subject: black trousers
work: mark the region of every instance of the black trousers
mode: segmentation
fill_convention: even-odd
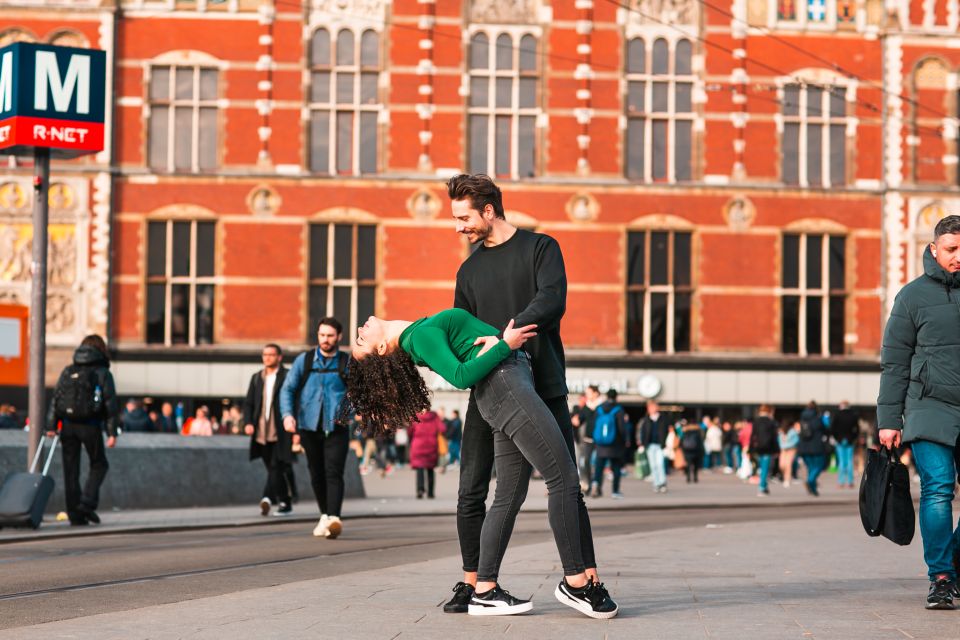
[[[100,425],[79,424],[66,422],[62,427],[60,437],[64,475],[65,500],[68,517],[72,520],[82,517],[84,511],[96,511],[99,501],[99,491],[109,467],[105,453],[105,445]],[[82,492],[80,486],[81,449],[86,449],[90,462],[89,473]]]
[[[418,497],[426,493],[428,497],[433,498],[435,494],[435,472],[434,468],[416,468],[416,479],[417,493]]]
[[[300,430],[301,445],[306,454],[311,483],[321,514],[340,517],[344,495],[344,472],[350,439],[347,427],[338,424],[331,433],[325,434],[322,430],[314,431]]]
[[[494,441],[492,429],[480,414],[474,396],[471,392],[464,424],[460,455],[460,473],[457,512],[457,526],[464,572],[476,572],[479,565],[481,531],[486,512],[486,504],[494,462]],[[543,400],[556,420],[572,460],[576,463],[576,455],[574,445],[574,430],[571,422],[566,395]],[[586,568],[597,568],[591,527],[582,492],[578,492],[577,502],[579,517],[581,555]]]
[[[698,473],[701,462],[701,452],[698,450],[692,451],[684,450],[684,456],[687,465],[685,468],[686,479],[688,483],[692,481],[694,482],[698,482]]]
[[[267,472],[267,476],[262,495],[270,499],[273,504],[289,505],[291,500],[291,489],[288,483],[289,463],[275,458],[277,443],[262,444],[261,457]]]

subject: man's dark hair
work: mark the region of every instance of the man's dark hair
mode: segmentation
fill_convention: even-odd
[[[282,350],[280,346],[274,343],[269,343],[263,346],[264,349],[272,348],[276,351],[278,356],[282,356]]]
[[[611,401],[616,401],[618,396],[618,394],[616,390],[612,388],[606,392],[607,399]]]
[[[960,234],[960,215],[948,215],[939,221],[935,227],[934,234],[934,241],[938,240],[942,235],[953,234]]]
[[[598,394],[600,393],[599,387],[596,385],[589,385],[588,388],[589,389]]]
[[[100,352],[105,358],[109,360],[109,355],[106,343],[102,337],[96,334],[92,334],[83,338],[80,345],[94,348]]]
[[[333,328],[339,335],[343,332],[341,323],[337,319],[333,317],[324,317],[319,320],[318,325],[318,330],[321,325],[327,325]]]
[[[482,213],[488,204],[492,205],[496,218],[505,218],[502,202],[502,195],[501,191],[489,176],[482,174],[461,174],[453,177],[447,182],[448,194],[451,200],[458,200],[469,199],[472,208]]]

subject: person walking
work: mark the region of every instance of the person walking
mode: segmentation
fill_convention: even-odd
[[[73,354],[73,362],[63,370],[54,389],[47,416],[48,436],[55,435],[55,426],[60,422],[60,430],[66,511],[70,524],[74,526],[101,523],[100,517],[96,512],[99,504],[99,490],[109,469],[104,447],[103,430],[107,430],[106,448],[114,448],[117,439],[120,411],[106,343],[100,335],[87,335]],[[82,490],[80,484],[81,449],[86,449],[89,460],[88,476]]]
[[[621,500],[623,496],[620,490],[622,465],[625,453],[628,435],[624,408],[617,402],[618,395],[616,389],[608,389],[604,403],[597,407],[594,417],[594,427],[593,438],[596,449],[597,462],[595,466],[591,497],[597,498],[602,496],[604,472],[608,464],[612,473],[612,498]]]
[[[431,499],[435,498],[435,468],[438,464],[439,456],[438,442],[444,431],[445,425],[436,412],[426,411],[417,415],[417,419],[406,428],[410,441],[410,467],[416,470],[416,497],[421,500],[425,495]]]
[[[714,473],[722,469],[723,432],[719,422],[719,418],[707,421],[707,427],[705,437],[705,449],[707,458],[709,461],[709,467]]]
[[[647,412],[640,425],[638,438],[641,449],[646,456],[650,466],[653,480],[653,490],[657,493],[667,493],[665,452],[668,435],[671,430],[671,426],[667,417],[660,413],[659,406],[655,400],[649,400],[646,405]]]
[[[894,450],[904,444],[910,444],[920,481],[919,523],[928,578],[930,582],[925,606],[929,609],[953,609],[960,592],[957,583],[960,566],[960,525],[954,519],[952,508],[960,466],[960,376],[957,365],[960,356],[960,216],[948,215],[935,225],[933,242],[925,249],[923,256],[924,273],[903,287],[896,297],[882,340],[880,386],[877,403],[878,434],[881,446]]]
[[[686,476],[687,483],[698,483],[698,473],[703,455],[704,451],[702,430],[700,424],[692,422],[683,425],[679,440],[679,447],[682,453],[685,464],[684,468]]]
[[[560,335],[560,324],[566,309],[566,276],[562,252],[556,240],[546,235],[518,229],[506,221],[501,190],[489,177],[484,175],[458,175],[446,182],[450,208],[457,232],[476,248],[458,269],[453,306],[465,310],[501,333],[512,320],[517,326],[538,325],[537,334],[524,344],[522,349],[532,362],[534,387],[537,395],[545,403],[576,467],[573,427],[568,408],[564,349]],[[489,422],[479,411],[475,390],[471,392],[464,418],[463,439],[461,443],[457,511],[457,527],[462,559],[463,579],[454,586],[453,595],[443,608],[447,613],[467,613],[475,592],[487,498],[494,464],[494,452],[497,439]],[[599,603],[609,598],[598,574],[589,515],[581,492],[577,491],[576,508],[579,514],[579,551]]]
[[[758,411],[758,415],[753,424],[749,449],[751,454],[757,456],[759,471],[759,479],[758,496],[764,497],[769,495],[769,478],[773,456],[778,452],[778,431],[777,426],[773,419],[773,408],[768,405],[761,405]]]
[[[445,434],[448,444],[449,457],[450,464],[459,464],[461,444],[462,440],[463,425],[459,410],[453,410],[451,417],[447,422]]]
[[[580,435],[579,462],[579,468],[582,480],[582,485],[586,491],[590,490],[593,479],[593,467],[596,456],[595,445],[593,438],[593,431],[596,408],[604,401],[597,385],[589,385],[585,391],[586,403],[577,413]]]
[[[800,437],[799,435],[800,427],[798,422],[784,424],[778,437],[778,445],[780,450],[779,461],[780,470],[783,477],[783,488],[789,488],[794,477],[793,472]]]
[[[298,355],[287,374],[280,391],[280,408],[284,430],[295,435],[294,444],[299,443],[306,454],[311,483],[321,516],[312,534],[317,537],[336,538],[342,533],[341,513],[344,494],[344,472],[350,440],[350,434],[345,419],[341,419],[341,404],[346,393],[345,379],[347,375],[349,355],[339,350],[343,327],[335,317],[324,317],[318,323],[317,336],[318,346]]]
[[[859,437],[859,416],[856,411],[852,409],[847,401],[842,401],[839,405],[837,413],[833,417],[831,428],[831,432],[836,442],[836,452],[838,471],[838,483],[841,488],[845,486],[854,488],[854,468],[853,464],[855,447]]]
[[[818,477],[826,467],[827,456],[826,441],[826,433],[822,418],[815,401],[811,400],[801,413],[800,420],[801,427],[800,434],[800,441],[797,448],[797,453],[802,460],[807,470],[806,489],[812,496],[819,496],[818,485]]]
[[[244,433],[250,437],[249,460],[260,458],[263,462],[267,475],[260,503],[261,516],[268,516],[273,505],[277,506],[276,515],[283,516],[292,513],[291,497],[287,479],[294,457],[292,450],[292,435],[282,428],[279,397],[288,370],[282,366],[282,350],[278,345],[270,343],[264,346],[261,354],[263,369],[251,375],[243,407],[242,419],[244,424]]]

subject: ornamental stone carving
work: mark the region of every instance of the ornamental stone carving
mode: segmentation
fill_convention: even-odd
[[[663,26],[663,22],[669,25],[695,25],[697,17],[695,0],[631,0],[628,20],[631,24]]]
[[[470,22],[493,23],[502,24],[506,23],[523,24],[529,24],[537,22],[537,0],[475,0],[471,3],[470,12]]]
[[[385,16],[385,6],[388,0],[312,0],[312,11],[318,14],[341,16],[346,19],[355,18],[361,18],[383,20]]]

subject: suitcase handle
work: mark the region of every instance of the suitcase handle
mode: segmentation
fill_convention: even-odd
[[[54,438],[50,448],[50,450],[43,468],[42,475],[46,476],[52,462],[53,456],[60,438],[58,433]],[[43,449],[43,443],[46,438],[42,438],[38,445],[34,459],[30,467],[30,473],[34,473],[42,453]]]

